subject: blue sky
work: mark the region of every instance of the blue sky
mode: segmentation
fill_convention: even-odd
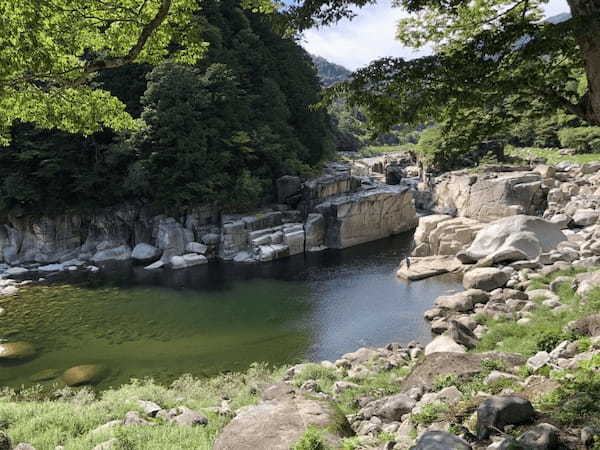
[[[398,56],[406,58],[413,58],[422,55],[423,51],[419,53],[404,47],[394,39],[395,25],[398,19],[407,15],[400,9],[391,7],[391,0],[380,0],[376,4],[368,6],[358,11],[358,16],[351,21],[344,20],[332,26],[309,30],[304,33],[303,45],[310,53],[318,55],[353,70],[364,65],[375,59],[387,56]],[[545,7],[547,16],[552,16],[560,13],[570,11],[565,0],[551,0]]]

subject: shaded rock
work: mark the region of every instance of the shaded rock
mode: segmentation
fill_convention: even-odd
[[[140,425],[147,426],[153,426],[153,423],[145,419],[140,416],[139,412],[135,411],[128,411],[125,415],[121,423],[126,426],[136,426]]]
[[[444,431],[427,431],[421,435],[416,444],[411,450],[471,450],[472,448],[467,442],[455,435]]]
[[[437,337],[430,342],[425,348],[425,356],[430,355],[434,353],[444,353],[448,352],[455,353],[465,353],[466,349],[464,346],[459,344],[450,337],[451,336],[443,335]]]
[[[302,437],[309,426],[313,426],[326,430],[324,437],[330,446],[338,446],[341,438],[353,435],[352,431],[344,415],[332,403],[322,400],[315,400],[303,397],[296,397],[264,402],[257,405],[241,408],[234,419],[223,429],[215,441],[213,450],[255,450],[259,449],[280,450],[288,450]]]
[[[208,419],[202,414],[198,412],[188,408],[184,406],[180,406],[172,409],[168,411],[163,415],[163,411],[160,411],[157,415],[157,417],[163,417],[171,423],[180,425],[191,426],[201,426],[208,424]]]
[[[11,441],[9,437],[5,432],[1,431],[0,432],[0,450],[11,450],[12,446],[12,445]]]
[[[521,397],[515,396],[496,396],[485,399],[477,409],[477,437],[480,439],[486,439],[494,429],[502,430],[507,425],[519,425],[531,422],[535,416],[535,410],[529,401]]]
[[[567,330],[576,334],[582,336],[592,337],[600,335],[600,313],[595,313],[578,319],[569,323],[566,328]]]
[[[322,214],[310,213],[307,218],[304,226],[305,232],[305,249],[310,252],[315,251],[319,251],[325,249],[325,243],[326,225],[324,216]]]
[[[30,358],[34,356],[36,352],[34,346],[27,342],[20,341],[16,342],[8,342],[0,343],[0,360],[18,360]]]
[[[466,272],[463,278],[463,286],[467,289],[480,289],[486,291],[490,291],[500,287],[503,287],[510,278],[508,274],[500,269],[492,268],[477,268]]]
[[[69,386],[77,386],[91,384],[95,384],[107,375],[107,371],[105,367],[101,365],[90,364],[88,365],[82,365],[71,367],[64,372],[61,379]]]
[[[382,398],[370,403],[358,412],[359,416],[367,420],[375,416],[384,421],[390,422],[393,421],[400,421],[403,415],[411,411],[416,404],[416,401],[412,398],[405,394],[398,394]]]
[[[95,263],[111,261],[124,261],[130,259],[132,254],[132,251],[130,247],[126,245],[123,245],[118,247],[97,251],[92,258],[92,261]]]
[[[559,434],[560,436],[560,430],[552,425],[545,423],[541,423],[532,428],[527,431],[517,439],[517,443],[519,444],[528,450],[558,450],[560,447]]]
[[[478,339],[471,330],[471,329],[459,322],[455,320],[450,320],[447,332],[448,336],[452,338],[457,344],[462,345],[468,349],[472,349],[476,347],[478,342]]]
[[[163,410],[160,406],[155,403],[151,401],[139,400],[139,402],[138,402],[140,406],[143,410],[145,414],[151,417],[155,417],[159,411]]]
[[[519,355],[507,353],[494,352],[492,353],[434,353],[427,356],[415,366],[411,373],[401,382],[402,390],[407,391],[412,388],[422,386],[430,389],[439,375],[441,377],[451,375],[461,378],[468,378],[474,376],[482,371],[482,360],[487,359],[501,360],[507,369],[525,364],[525,360]]]
[[[38,372],[30,377],[31,381],[38,382],[48,381],[56,378],[60,375],[60,371],[56,369],[46,369],[39,372]]]
[[[593,272],[584,273],[576,275],[577,284],[578,282],[577,294],[581,296],[585,295],[595,288],[600,287],[600,271],[595,271]]]
[[[428,257],[418,257],[409,258],[409,264],[404,260],[397,272],[397,276],[400,278],[411,281],[415,281],[451,272],[454,272],[462,268],[462,264],[453,256],[430,256]]]
[[[131,255],[132,259],[141,263],[151,263],[159,259],[162,253],[161,250],[149,244],[143,243],[138,243],[134,248]]]

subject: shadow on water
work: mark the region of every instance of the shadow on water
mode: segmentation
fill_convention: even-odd
[[[184,373],[201,376],[229,370],[242,370],[255,361],[266,361],[275,364],[289,363],[305,359],[317,360],[338,358],[342,354],[364,345],[382,345],[389,342],[429,341],[429,329],[422,317],[437,295],[461,289],[454,278],[437,278],[409,284],[395,278],[395,271],[399,262],[409,249],[411,235],[405,234],[348,249],[298,256],[270,263],[246,265],[216,263],[179,271],[148,272],[130,265],[112,266],[97,274],[66,274],[55,277],[49,286],[34,286],[24,290],[4,305],[7,311],[0,324],[0,337],[12,341],[21,340],[33,342],[37,349],[36,357],[20,364],[0,367],[0,383],[12,386],[30,383],[40,372],[52,369],[59,371],[77,364],[102,364],[110,369],[110,376],[102,383],[101,388],[148,376],[166,382]]]

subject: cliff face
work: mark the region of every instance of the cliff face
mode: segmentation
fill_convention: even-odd
[[[329,167],[325,175],[305,182],[295,177],[285,177],[278,183],[280,204],[270,209],[246,215],[222,215],[219,211],[206,207],[200,207],[173,217],[166,216],[141,205],[127,205],[96,211],[87,215],[69,214],[53,217],[12,217],[0,226],[0,261],[10,265],[63,263],[67,266],[76,261],[89,261],[126,260],[131,258],[147,263],[159,260],[164,264],[184,266],[188,264],[203,263],[212,258],[242,262],[267,261],[305,252],[322,250],[326,248],[343,248],[396,234],[416,227],[416,214],[412,194],[405,188],[374,183],[365,178],[352,176],[348,167],[337,165]],[[185,261],[173,258],[188,255]],[[204,258],[188,256],[201,254]]]

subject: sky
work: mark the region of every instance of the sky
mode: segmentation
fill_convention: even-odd
[[[376,4],[367,6],[358,11],[358,16],[351,21],[343,20],[332,26],[307,30],[304,34],[302,44],[309,53],[318,55],[352,70],[367,65],[370,61],[387,56],[403,57],[407,59],[414,58],[426,54],[426,50],[418,52],[404,47],[394,39],[396,23],[401,17],[405,17],[407,13],[398,8],[391,8],[391,0],[379,0]],[[545,9],[547,17],[570,11],[565,0],[550,0]]]

